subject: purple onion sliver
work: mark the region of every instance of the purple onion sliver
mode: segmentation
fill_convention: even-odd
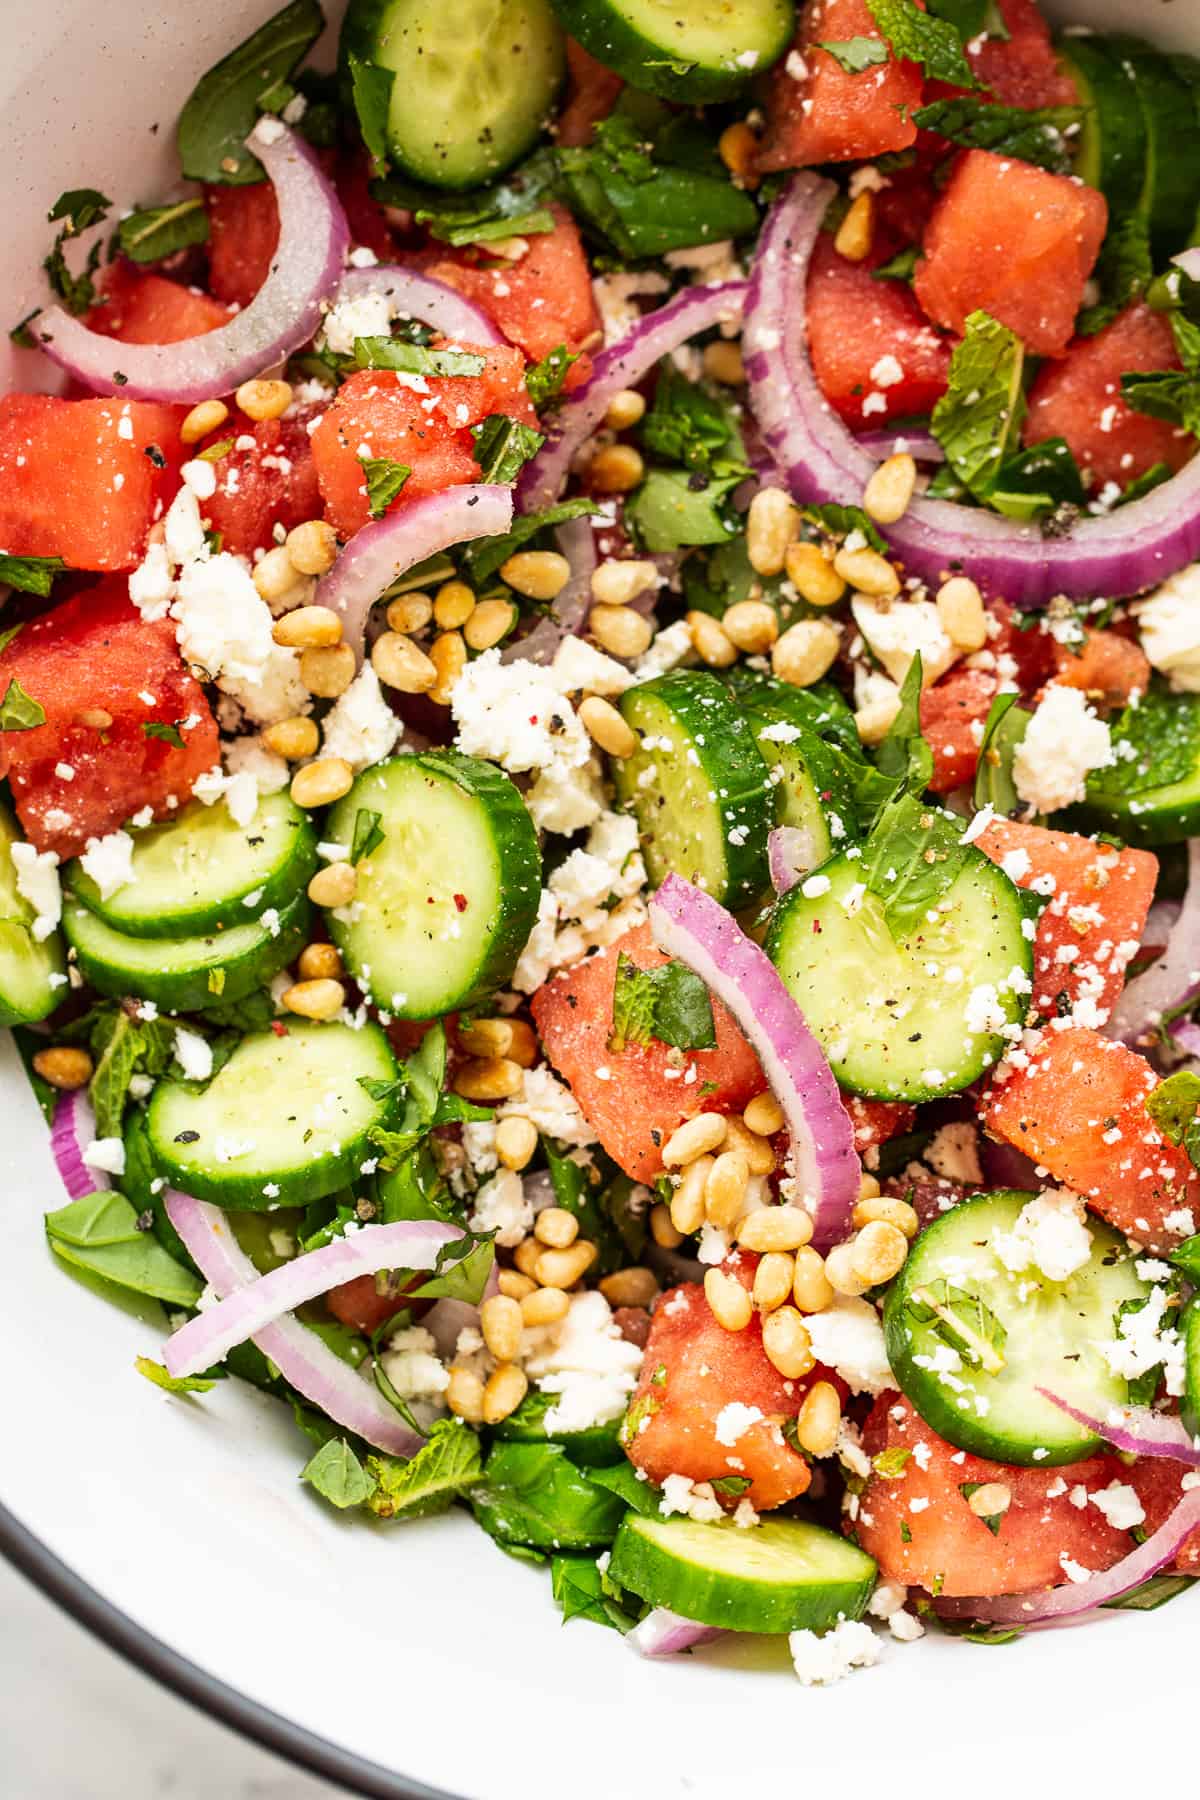
[[[769,872],[772,885],[777,894],[783,895],[814,868],[818,860],[811,832],[807,828],[795,826],[779,826],[769,834],[767,847]]]
[[[104,1171],[90,1168],[83,1160],[83,1152],[96,1138],[95,1116],[85,1090],[80,1089],[60,1094],[56,1105],[50,1140],[52,1154],[67,1193],[72,1200],[111,1186],[111,1177]]]
[[[626,1642],[641,1655],[649,1659],[678,1654],[711,1642],[725,1635],[721,1629],[691,1621],[664,1608],[655,1608],[627,1636]]]
[[[879,461],[887,460],[894,455],[910,454],[918,463],[941,464],[945,459],[945,453],[938,441],[930,432],[922,430],[908,430],[894,427],[856,435],[856,442],[862,450]]]
[[[1104,1419],[1081,1410],[1047,1388],[1039,1387],[1037,1391],[1059,1409],[1118,1450],[1136,1455],[1176,1460],[1195,1468],[1200,1468],[1200,1445],[1189,1434],[1178,1415],[1157,1413],[1143,1407],[1129,1407],[1118,1409]]]
[[[388,300],[393,318],[412,319],[428,325],[445,337],[486,348],[508,342],[487,313],[448,284],[401,265],[375,264],[366,267],[347,269],[342,276],[334,297],[335,304],[344,299],[379,293]]]

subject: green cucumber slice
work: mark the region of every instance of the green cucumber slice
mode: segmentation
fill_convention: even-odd
[[[441,0],[351,0],[342,29],[340,56],[348,80],[352,59],[393,74],[385,133],[389,155],[414,179],[448,189],[468,189],[496,178],[529,151],[552,117],[565,70],[565,41],[548,0],[457,0],[449,12]]]
[[[553,1442],[561,1445],[573,1463],[584,1468],[614,1466],[625,1459],[619,1439],[621,1415],[608,1423],[573,1432],[547,1432],[544,1416],[560,1397],[533,1391],[527,1395],[516,1410],[491,1430],[496,1440],[542,1444]]]
[[[308,939],[312,911],[303,893],[268,923],[260,916],[221,932],[170,939],[131,937],[115,929],[78,902],[70,901],[64,906],[63,929],[81,972],[98,992],[119,997],[131,996],[152,1001],[164,1011],[196,1011],[217,1003],[239,1000],[264,984],[292,961]]]
[[[840,750],[855,763],[862,765],[865,761],[852,710],[844,697],[832,683],[825,681],[801,688],[758,672],[739,661],[723,677],[737,699],[748,708],[762,710],[769,706],[783,708],[785,715]]]
[[[927,920],[906,937],[894,938],[880,900],[862,887],[860,862],[854,854],[835,857],[783,896],[772,914],[766,948],[844,1087],[867,1097],[921,1102],[960,1091],[998,1060],[1006,1047],[1002,1028],[1024,1019],[1032,972],[1032,947],[1024,932],[1025,905],[1013,883],[980,852],[971,851],[960,875],[938,902],[936,921]]]
[[[769,1518],[750,1528],[737,1527],[731,1519],[710,1523],[674,1518],[662,1520],[628,1512],[613,1545],[609,1572],[614,1581],[649,1603],[703,1624],[759,1634],[779,1634],[801,1629],[828,1630],[841,1619],[858,1619],[864,1614],[876,1577],[876,1562],[842,1536],[804,1520]]]
[[[1128,1383],[1109,1369],[1099,1345],[1116,1337],[1118,1311],[1125,1303],[1142,1301],[1150,1290],[1136,1273],[1135,1256],[1119,1233],[1091,1215],[1092,1251],[1089,1261],[1063,1282],[1050,1281],[1034,1268],[1011,1274],[996,1251],[998,1237],[1013,1232],[1022,1209],[1035,1195],[1009,1190],[969,1198],[922,1230],[884,1303],[884,1328],[889,1360],[901,1388],[932,1429],[959,1448],[1007,1463],[1030,1466],[1067,1463],[1089,1455],[1101,1441],[1037,1392],[1045,1387],[1098,1419],[1128,1400]]]
[[[1184,1348],[1184,1392],[1181,1404],[1181,1412],[1186,1429],[1194,1437],[1200,1437],[1200,1295],[1194,1295],[1181,1316],[1179,1330]]]
[[[208,1085],[166,1080],[157,1086],[148,1107],[147,1130],[154,1161],[173,1186],[226,1207],[259,1210],[306,1204],[334,1191],[358,1175],[361,1162],[371,1154],[367,1133],[386,1117],[387,1103],[370,1098],[360,1081],[394,1081],[396,1063],[383,1030],[372,1022],[357,1030],[342,1023],[289,1022],[284,1035],[269,1031],[247,1035]]]
[[[1080,103],[1088,109],[1081,124],[1074,174],[1105,195],[1113,218],[1122,218],[1137,209],[1145,190],[1148,146],[1146,126],[1132,72],[1124,60],[1108,53],[1102,39],[1074,36],[1061,41],[1058,54],[1079,91]]]
[[[790,699],[804,691],[765,680],[753,687],[743,687],[738,699],[749,720],[758,750],[766,763],[777,797],[777,823],[805,831],[811,845],[810,867],[834,855],[843,841],[856,836],[856,814],[849,767],[835,744],[823,742],[809,722],[811,709]]]
[[[555,0],[555,8],[565,28],[596,58],[623,76],[634,87],[693,105],[727,98],[765,70],[785,52],[795,30],[795,9],[790,0],[691,0],[684,6],[676,0]]]
[[[698,883],[709,895],[733,909],[750,903],[767,889],[766,839],[775,821],[775,794],[748,720],[720,681],[708,672],[679,670],[628,690],[620,702],[622,714],[641,741],[636,752],[614,764],[613,777],[619,798],[637,817],[648,874],[656,887],[672,870]]]
[[[1099,40],[1111,57],[1124,66],[1132,78],[1141,107],[1147,138],[1146,168],[1142,202],[1148,216],[1152,248],[1157,263],[1170,256],[1187,244],[1196,216],[1196,170],[1200,163],[1200,125],[1193,96],[1187,82],[1176,73],[1169,59],[1135,37],[1116,35]]]
[[[254,819],[246,826],[237,825],[225,805],[191,804],[169,822],[135,834],[132,857],[133,879],[106,900],[76,860],[68,866],[67,879],[73,895],[114,929],[138,938],[164,938],[200,934],[246,922],[246,900],[253,896],[255,912],[288,905],[304,887],[317,866],[316,837],[308,818],[284,792],[262,798]]]
[[[1200,694],[1173,693],[1156,680],[1138,707],[1127,710],[1113,725],[1112,736],[1118,760],[1088,778],[1086,801],[1069,813],[1069,821],[1087,830],[1111,830],[1131,844],[1149,847],[1180,842],[1200,832]]]
[[[382,842],[358,862],[358,886],[353,906],[327,914],[330,931],[352,973],[379,1006],[400,1017],[428,1019],[483,998],[509,979],[536,920],[541,888],[541,862],[535,829],[520,794],[509,778],[494,765],[451,750],[395,757],[364,772],[328,816],[325,833],[335,841],[352,844],[359,811],[379,813]]]
[[[65,974],[65,961],[61,937],[56,930],[40,941],[32,935],[36,909],[17,891],[15,866],[12,857],[12,846],[23,841],[12,814],[6,806],[0,805],[0,1026],[33,1023],[45,1018],[56,1008],[66,983],[61,979]]]

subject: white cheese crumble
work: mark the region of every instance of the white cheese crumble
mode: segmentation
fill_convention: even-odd
[[[843,1620],[829,1632],[819,1635],[810,1630],[793,1631],[787,1638],[795,1672],[804,1686],[825,1686],[841,1680],[855,1669],[873,1666],[878,1662],[881,1652],[879,1643],[871,1629],[861,1622]]]
[[[1185,692],[1200,692],[1200,564],[1193,563],[1173,575],[1136,609],[1142,648],[1152,666],[1168,677],[1173,688]]]
[[[662,1515],[681,1514],[698,1522],[714,1522],[723,1518],[723,1510],[710,1482],[693,1482],[686,1475],[672,1474],[664,1478],[659,1510]]]
[[[80,860],[81,869],[96,883],[102,901],[106,901],[119,890],[133,881],[132,854],[134,841],[125,830],[117,830],[102,838],[89,838]]]
[[[357,773],[387,757],[402,736],[402,723],[384,699],[378,678],[370,662],[365,662],[355,679],[337,700],[323,722],[323,755],[344,759]]]
[[[621,694],[633,683],[634,677],[626,667],[573,634],[560,643],[549,670],[560,692],[568,694],[584,690],[605,697]]]
[[[122,1139],[114,1136],[96,1139],[82,1150],[82,1161],[90,1168],[119,1177],[125,1173],[125,1147]]]
[[[596,1289],[574,1295],[567,1317],[544,1333],[527,1333],[534,1341],[524,1357],[524,1368],[541,1392],[558,1396],[545,1417],[547,1432],[583,1431],[619,1418],[636,1385],[642,1362],[642,1350],[622,1337],[606,1298]]]
[[[213,1053],[210,1043],[198,1033],[182,1026],[176,1026],[174,1047],[175,1056],[187,1080],[206,1081],[211,1076],[213,1067]]]
[[[573,1147],[585,1147],[595,1142],[595,1137],[570,1088],[560,1081],[549,1067],[543,1065],[526,1071],[521,1094],[506,1101],[497,1109],[497,1117],[520,1116],[529,1120],[539,1132]]]
[[[855,622],[865,641],[892,680],[902,684],[917,652],[921,654],[923,686],[928,687],[952,666],[961,653],[946,632],[936,606],[932,601],[916,600],[890,602],[855,593],[851,601],[851,609]]]
[[[33,909],[32,934],[35,941],[41,942],[48,938],[60,923],[62,912],[62,899],[58,855],[52,851],[38,852],[31,844],[15,840],[10,848],[17,894]]]
[[[1114,756],[1108,727],[1078,689],[1052,684],[1045,691],[1013,759],[1013,779],[1020,800],[1040,813],[1050,813],[1085,799],[1087,774],[1112,764]]]
[[[1144,1522],[1146,1515],[1142,1504],[1135,1490],[1130,1486],[1113,1480],[1105,1489],[1090,1493],[1089,1499],[1105,1517],[1110,1525],[1116,1530],[1131,1530]]]
[[[1090,1260],[1093,1233],[1087,1228],[1085,1205],[1081,1197],[1068,1189],[1050,1189],[1024,1204],[1012,1232],[995,1232],[992,1243],[995,1254],[1010,1273],[1018,1274],[1033,1269],[1052,1282],[1063,1282]]]
[[[171,612],[178,622],[177,633],[179,648],[186,661],[204,671],[211,678],[225,677],[258,685],[274,650],[272,616],[241,561],[225,551],[214,556],[193,559],[182,568],[178,580],[178,595]]]
[[[714,1425],[714,1434],[718,1443],[726,1447],[734,1447],[750,1428],[764,1419],[764,1415],[758,1407],[735,1401],[726,1404],[717,1415]]]
[[[437,1355],[436,1341],[429,1331],[418,1325],[393,1333],[381,1358],[384,1372],[401,1400],[440,1399],[449,1385],[449,1373]]]
[[[835,1371],[854,1392],[875,1395],[898,1385],[888,1363],[881,1323],[876,1309],[865,1300],[838,1295],[829,1309],[806,1318],[814,1355],[818,1361]]]
[[[520,1174],[506,1168],[500,1170],[477,1191],[469,1221],[475,1231],[495,1231],[497,1244],[502,1247],[513,1247],[522,1241],[532,1227],[534,1215],[531,1203],[526,1199]]]

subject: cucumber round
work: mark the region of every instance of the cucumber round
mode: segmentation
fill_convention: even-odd
[[[64,906],[63,929],[81,972],[98,992],[119,997],[131,996],[152,1001],[164,1011],[185,1012],[244,998],[289,964],[308,940],[312,911],[303,893],[277,915],[274,932],[259,916],[224,931],[171,939],[134,937],[121,933],[78,902],[70,901]]]
[[[329,929],[355,979],[379,1006],[400,1017],[428,1019],[483,998],[508,980],[535,923],[541,888],[541,862],[535,829],[520,794],[509,778],[492,764],[452,751],[397,756],[364,772],[328,816],[325,832],[336,841],[352,843],[357,815],[364,809],[380,814],[381,843],[358,862],[358,886],[353,906],[328,914]]]
[[[1138,208],[1145,189],[1148,145],[1146,126],[1132,72],[1125,61],[1106,52],[1102,39],[1074,36],[1062,40],[1058,55],[1079,91],[1080,103],[1088,109],[1081,124],[1074,174],[1104,194],[1114,218],[1124,217]]]
[[[1179,1331],[1184,1347],[1184,1392],[1181,1404],[1181,1412],[1186,1429],[1195,1438],[1200,1438],[1200,1295],[1194,1295],[1184,1310],[1179,1323]]]
[[[1033,1269],[1010,1274],[995,1249],[997,1235],[1012,1232],[1030,1193],[1007,1190],[969,1198],[923,1229],[886,1298],[884,1328],[889,1361],[903,1392],[934,1431],[963,1450],[1011,1464],[1034,1466],[1067,1463],[1089,1455],[1101,1442],[1037,1391],[1045,1387],[1098,1419],[1128,1400],[1128,1383],[1110,1370],[1098,1346],[1116,1336],[1119,1308],[1144,1299],[1150,1289],[1136,1274],[1135,1257],[1119,1233],[1090,1215],[1091,1259],[1064,1283],[1052,1282]]]
[[[622,714],[641,741],[635,753],[614,763],[613,776],[619,798],[637,817],[649,878],[656,887],[673,871],[688,877],[732,910],[749,903],[767,889],[766,839],[775,822],[775,792],[746,717],[720,681],[708,672],[679,670],[628,690],[620,702]]]
[[[853,1093],[875,1098],[921,1102],[962,1090],[1004,1055],[1003,1027],[983,1028],[997,1019],[1013,1025],[1026,1014],[1032,971],[1032,945],[1023,933],[1024,903],[1011,881],[979,851],[970,850],[961,874],[938,902],[936,922],[928,918],[907,936],[893,937],[879,897],[863,889],[860,859],[845,855],[834,858],[783,896],[772,914],[766,949],[823,1048],[839,1083]]]
[[[1111,830],[1131,844],[1148,847],[1181,842],[1200,832],[1200,694],[1174,693],[1156,680],[1138,707],[1128,710],[1115,723],[1112,731],[1116,762],[1088,777],[1086,801],[1070,811],[1069,820],[1087,830]]]
[[[605,1467],[619,1464],[625,1457],[619,1439],[621,1415],[609,1423],[571,1432],[547,1432],[544,1415],[561,1397],[534,1391],[526,1395],[517,1410],[491,1429],[496,1440],[539,1444],[556,1443],[561,1445],[572,1462],[581,1467]]]
[[[246,1035],[226,1063],[205,1086],[179,1081],[160,1081],[149,1104],[146,1126],[154,1161],[173,1186],[228,1208],[258,1210],[308,1204],[349,1183],[371,1152],[367,1133],[386,1118],[387,1102],[371,1099],[360,1080],[391,1081],[397,1076],[395,1060],[383,1030],[372,1022],[357,1030],[342,1023],[289,1022],[284,1035],[268,1031]]]
[[[308,818],[284,792],[261,799],[255,818],[246,826],[237,825],[225,805],[191,804],[169,822],[135,834],[132,857],[133,879],[105,900],[77,860],[68,866],[67,879],[73,896],[116,930],[138,938],[165,938],[201,934],[245,923],[250,914],[287,905],[300,893],[317,866],[316,835]]]
[[[1200,164],[1200,125],[1193,96],[1187,82],[1175,72],[1170,59],[1135,37],[1116,35],[1098,40],[1115,62],[1122,63],[1132,77],[1147,135],[1146,171],[1141,203],[1147,215],[1155,261],[1161,262],[1188,243],[1196,216],[1196,169]]]
[[[823,742],[810,723],[810,708],[792,703],[790,696],[804,693],[783,683],[765,682],[743,689],[739,698],[775,788],[778,824],[804,830],[812,846],[811,864],[822,863],[837,851],[842,842],[856,835],[856,816],[849,768],[835,744]]]
[[[842,1536],[807,1521],[771,1517],[750,1528],[740,1528],[730,1520],[708,1523],[679,1518],[659,1519],[628,1512],[613,1545],[609,1572],[614,1581],[653,1606],[667,1608],[685,1618],[716,1627],[759,1634],[780,1634],[800,1629],[828,1630],[842,1618],[855,1620],[863,1615],[878,1572],[874,1560]]]
[[[688,0],[685,6],[674,0],[555,0],[555,9],[566,28],[590,53],[637,88],[692,105],[727,98],[770,67],[787,49],[796,26],[793,0]]]
[[[725,682],[739,701],[749,709],[762,710],[768,706],[785,709],[784,715],[834,746],[859,765],[865,762],[852,708],[832,682],[822,681],[802,689],[754,670],[740,661],[725,674]]]
[[[45,1018],[54,1010],[64,990],[64,982],[50,979],[65,975],[65,961],[61,937],[56,930],[40,941],[32,935],[36,909],[17,891],[16,872],[11,853],[13,845],[23,840],[9,809],[0,804],[0,1026],[33,1023]]]
[[[351,59],[394,74],[386,123],[387,154],[412,178],[443,188],[467,189],[495,179],[530,150],[552,117],[565,72],[565,41],[548,0],[459,0],[448,10],[441,0],[351,0],[343,25],[340,52],[345,78],[350,81]]]

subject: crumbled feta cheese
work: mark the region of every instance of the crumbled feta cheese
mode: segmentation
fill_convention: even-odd
[[[1015,1275],[1033,1268],[1050,1281],[1063,1282],[1088,1262],[1091,1254],[1092,1234],[1087,1226],[1084,1202],[1080,1196],[1066,1189],[1050,1189],[1024,1204],[1012,1232],[995,1232],[991,1246],[1004,1267]]]
[[[947,1180],[966,1186],[976,1186],[982,1183],[983,1175],[979,1156],[977,1130],[970,1121],[958,1121],[941,1126],[929,1142],[924,1153],[924,1158],[935,1173]]]
[[[886,601],[856,593],[852,598],[851,608],[855,622],[864,639],[889,676],[897,683],[903,683],[915,655],[921,654],[923,686],[929,686],[948,670],[961,653],[946,632],[935,604],[926,600]]]
[[[332,306],[325,316],[322,332],[324,346],[338,355],[349,355],[353,353],[356,337],[390,336],[393,312],[389,297],[383,291],[376,289],[354,294]]]
[[[1162,1364],[1167,1394],[1178,1397],[1184,1386],[1184,1357],[1182,1341],[1177,1330],[1166,1322],[1169,1296],[1167,1288],[1154,1286],[1143,1306],[1123,1313],[1118,1324],[1116,1338],[1100,1343],[1098,1347],[1111,1372],[1132,1381]]]
[[[180,471],[182,480],[199,501],[209,500],[216,491],[216,472],[211,462],[197,457],[183,464]]]
[[[664,1515],[681,1514],[698,1522],[715,1522],[723,1517],[723,1510],[710,1483],[706,1482],[693,1483],[687,1475],[671,1474],[663,1479],[659,1512]]]
[[[1114,760],[1108,725],[1096,715],[1079,689],[1051,684],[1045,691],[1013,759],[1013,781],[1020,799],[1039,813],[1050,813],[1085,799],[1087,774],[1096,769],[1110,766]]]
[[[835,1371],[855,1393],[877,1394],[898,1385],[888,1363],[881,1323],[876,1309],[865,1300],[837,1295],[829,1309],[806,1318],[815,1359]]]
[[[243,827],[249,825],[256,815],[258,804],[258,784],[253,774],[245,770],[229,776],[217,765],[197,777],[193,786],[193,797],[206,806],[213,806],[223,799],[234,822]]]
[[[89,838],[84,852],[79,859],[81,868],[96,883],[102,902],[133,881],[132,854],[134,841],[126,831],[118,830],[102,838]]]
[[[684,662],[692,659],[694,652],[691,629],[686,620],[679,620],[659,631],[645,652],[638,657],[634,666],[636,683],[640,684],[672,670]]]
[[[82,1150],[82,1161],[90,1168],[119,1177],[125,1173],[125,1148],[122,1138],[113,1136],[96,1139]]]
[[[638,846],[637,822],[629,815],[602,812],[592,825],[585,847],[572,851],[551,875],[549,887],[542,894],[536,923],[512,977],[515,990],[530,993],[555,969],[571,966],[594,948],[608,946],[645,915],[637,896],[645,881],[645,870]]]
[[[189,487],[180,488],[167,512],[164,522],[164,539],[167,553],[172,563],[181,566],[203,557],[206,551],[205,534],[196,496]]]
[[[257,591],[247,570],[237,558],[225,552],[187,563],[179,574],[177,598],[172,608],[180,650],[186,661],[204,671],[210,678],[225,677],[255,685],[259,683],[274,649],[271,612]]]
[[[222,674],[218,684],[228,703],[219,707],[222,724],[228,727],[243,718],[264,727],[312,711],[313,697],[301,680],[299,654],[295,649],[273,644],[254,681],[238,679],[229,674]]]
[[[267,748],[258,735],[244,735],[225,745],[226,768],[231,780],[241,776],[252,780],[258,794],[266,795],[280,791],[289,785],[291,772],[285,760]]]
[[[499,1165],[496,1149],[496,1125],[491,1119],[465,1122],[462,1127],[462,1145],[470,1168],[477,1174],[486,1174],[495,1171]]]
[[[495,1231],[497,1244],[502,1247],[513,1247],[525,1238],[533,1223],[533,1207],[526,1197],[520,1175],[504,1167],[477,1191],[469,1223],[475,1231]]]
[[[548,1432],[582,1431],[620,1417],[637,1382],[642,1360],[642,1349],[626,1340],[613,1320],[610,1304],[597,1289],[573,1295],[569,1311],[561,1323],[542,1333],[529,1333],[536,1341],[524,1358],[524,1368],[541,1392],[558,1396],[544,1419]]]
[[[174,1047],[175,1056],[187,1080],[208,1081],[213,1069],[213,1053],[210,1043],[198,1033],[182,1026],[176,1026]]]
[[[457,744],[464,752],[498,762],[510,773],[542,771],[555,767],[583,767],[591,756],[590,740],[551,670],[524,662],[502,663],[499,651],[492,648],[468,664],[451,692],[451,709],[458,729]]]
[[[1090,1493],[1089,1499],[1105,1517],[1110,1525],[1117,1530],[1131,1530],[1144,1522],[1146,1515],[1142,1504],[1135,1490],[1130,1486],[1113,1480],[1106,1488]]]
[[[432,1334],[421,1326],[415,1326],[393,1333],[381,1358],[384,1373],[401,1400],[440,1399],[449,1385],[449,1372],[438,1357],[436,1342]]]
[[[577,768],[565,760],[543,770],[525,796],[527,807],[536,826],[542,831],[568,835],[593,823],[604,809],[604,792],[596,758],[590,754],[587,762]]]
[[[1193,563],[1173,575],[1136,609],[1142,648],[1152,666],[1168,677],[1173,688],[1185,692],[1200,692],[1200,564]]]
[[[505,1101],[497,1110],[497,1117],[513,1115],[526,1118],[542,1133],[562,1143],[582,1148],[595,1142],[595,1137],[571,1090],[557,1078],[550,1068],[544,1065],[526,1071],[521,1094]]]
[[[654,270],[609,273],[593,280],[593,292],[603,325],[606,346],[610,346],[625,337],[637,324],[641,314],[635,302],[638,298],[658,296],[667,293],[670,284],[666,277]]]
[[[622,694],[633,682],[634,677],[623,664],[606,655],[579,637],[570,635],[561,642],[549,670],[560,692],[568,694],[585,690],[603,696]]]
[[[384,699],[378,677],[370,662],[365,662],[358,675],[336,702],[323,721],[323,755],[342,758],[357,772],[381,761],[388,756],[402,735],[402,723]]]
[[[718,1443],[726,1447],[734,1447],[750,1428],[764,1419],[764,1415],[758,1407],[735,1401],[726,1404],[717,1415],[714,1425],[714,1434]]]
[[[130,599],[145,621],[154,622],[165,617],[175,592],[174,577],[166,542],[154,541],[148,545],[143,561],[129,576],[128,588]]]
[[[853,1669],[873,1666],[880,1658],[880,1645],[869,1627],[858,1621],[843,1621],[821,1636],[810,1630],[793,1631],[787,1639],[796,1675],[805,1686],[829,1685],[847,1676]]]
[[[10,848],[17,894],[33,909],[32,934],[35,941],[42,942],[52,934],[62,918],[62,899],[58,855],[52,851],[38,852],[30,843],[14,841]]]

